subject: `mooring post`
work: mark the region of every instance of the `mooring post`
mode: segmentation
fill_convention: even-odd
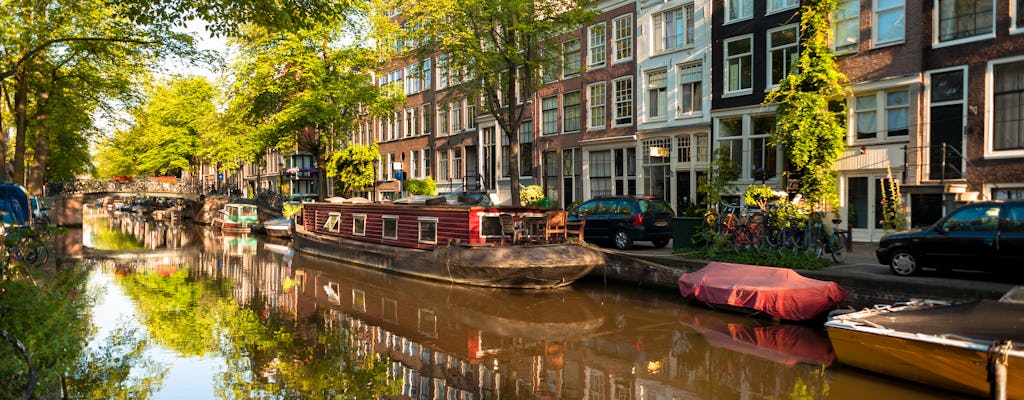
[[[994,400],[1006,400],[1007,368],[1009,353],[1012,348],[1012,342],[1007,340],[993,342],[989,347],[988,352],[988,380],[990,384],[990,398]]]

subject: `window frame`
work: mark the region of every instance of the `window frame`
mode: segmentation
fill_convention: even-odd
[[[668,114],[668,73],[667,68],[656,68],[645,72],[646,89],[645,92],[646,107],[647,111],[646,116],[648,122],[666,121]],[[656,75],[660,75],[660,86],[656,87],[654,85]],[[658,106],[657,111],[653,104],[653,97],[657,94]],[[652,113],[658,111],[657,115]]]
[[[946,40],[941,40],[941,7],[944,0],[934,0],[934,6],[932,16],[932,47],[935,48],[950,46],[993,38],[996,36],[996,26],[998,18],[997,14],[998,4],[997,0],[975,0],[975,3],[987,1],[991,3],[991,20],[989,26],[989,31],[969,36],[954,38]]]
[[[328,232],[336,233],[340,233],[341,217],[341,212],[330,212],[327,219],[322,226],[325,230],[326,228]]]
[[[996,73],[995,69],[997,65],[1007,64],[1024,63],[1024,55],[998,59],[988,61],[986,68],[985,108],[985,129],[984,146],[985,152],[984,157],[988,159],[1009,158],[1015,158],[1024,157],[1024,144],[1016,149],[997,150],[995,147],[995,140],[996,134],[995,125],[996,121],[994,115],[997,110],[995,109],[996,91]],[[966,80],[966,70],[964,74]],[[1024,126],[1024,121],[1020,123]]]
[[[1011,35],[1024,33],[1024,0],[1010,0],[1010,14],[1011,22],[1009,32]]]
[[[541,132],[542,136],[551,135],[555,135],[559,133],[559,117],[558,113],[559,107],[559,100],[557,95],[542,97],[540,102],[541,112],[541,119],[542,127]],[[549,117],[554,117],[549,119]]]
[[[766,76],[767,80],[766,91],[779,85],[779,82],[787,76],[792,68],[794,68],[799,58],[799,47],[800,33],[799,24],[791,24],[768,30],[765,35],[766,45]],[[773,77],[774,57],[774,52],[781,51],[784,56],[790,54],[787,50],[794,50],[791,57],[791,65],[784,68],[783,76],[778,81]],[[779,46],[773,46],[772,38],[772,34],[778,32],[785,31],[790,30],[794,31],[794,42]]]
[[[753,9],[754,0],[725,0],[724,9],[724,24],[728,24],[741,21],[752,19],[754,14]],[[738,8],[749,13],[746,15],[738,15],[732,19],[730,16],[736,2],[740,3]]]
[[[589,70],[601,68],[607,65],[608,51],[608,47],[607,40],[608,36],[607,25],[604,21],[589,26],[587,30],[587,65]],[[595,42],[595,34],[599,32],[601,37],[599,41]],[[601,57],[594,57],[599,52]]]
[[[437,244],[438,225],[439,219],[436,217],[425,217],[421,216],[417,218],[418,236],[418,243],[427,244]],[[433,224],[433,238],[424,238],[424,224]]]
[[[599,129],[605,128],[608,122],[607,107],[607,101],[608,95],[607,86],[607,82],[602,81],[593,83],[587,86],[587,109],[588,111],[587,116],[588,130]],[[599,96],[595,96],[594,91],[596,87],[601,87],[601,92]],[[600,124],[593,124],[598,116],[602,119]],[[595,99],[599,99],[600,103],[596,102]]]
[[[694,45],[693,31],[695,26],[694,15],[694,4],[692,3],[685,4],[652,14],[651,18],[652,30],[651,54],[662,54],[690,48]],[[666,18],[667,14],[679,12],[680,18],[683,22],[683,31],[674,36],[683,35],[682,44],[676,47],[669,47],[666,34],[668,31],[669,22]]]
[[[353,214],[352,235],[357,236],[366,236],[366,222],[367,214]],[[357,229],[358,225],[357,226],[357,221],[361,221],[361,229]]]
[[[852,120],[851,139],[854,144],[865,143],[872,143],[908,140],[910,135],[911,95],[910,87],[906,86],[879,89],[853,95],[848,105],[852,113]],[[906,109],[907,117],[906,125],[907,134],[901,135],[890,134],[891,130],[889,124],[890,113],[898,109]],[[872,137],[860,137],[860,125],[859,115],[868,112],[874,113],[875,126]],[[889,105],[889,96],[899,92],[905,92],[906,100],[904,105],[894,106]],[[863,109],[858,104],[859,98],[873,98],[874,104],[871,109]]]
[[[723,40],[723,92],[722,97],[730,97],[734,96],[747,95],[753,92],[753,34],[747,34],[730,38]],[[742,75],[740,78],[740,88],[729,91],[730,70],[729,65],[731,59],[738,59],[742,61],[744,58],[748,60],[746,69],[749,81],[749,87],[742,87]],[[747,41],[749,45],[748,51],[734,56],[729,54],[729,45],[734,42],[744,41],[743,40]],[[741,62],[741,74],[743,73],[742,64]]]
[[[613,103],[615,107],[613,114],[613,121],[612,125],[615,127],[622,126],[628,126],[633,125],[635,116],[635,108],[634,101],[635,97],[634,82],[633,76],[626,76],[613,80]],[[627,94],[628,98],[620,99],[620,91],[619,87],[620,83],[628,83]],[[629,115],[620,114],[620,112],[628,109]]]
[[[582,94],[580,90],[576,90],[562,94],[561,120],[562,124],[562,133],[572,133],[579,132],[582,128]],[[575,108],[575,117],[571,117],[575,122],[575,129],[570,129],[570,107]],[[569,103],[569,99],[574,96],[575,98],[575,103]]]
[[[580,38],[576,37],[562,42],[561,63],[560,71],[562,79],[579,76],[581,74],[582,66],[582,44]],[[568,58],[566,49],[567,45],[575,43],[576,49],[568,54],[575,54],[575,61],[571,63],[567,63]],[[567,73],[567,68],[571,65],[575,66],[574,70]]]
[[[774,8],[773,5],[774,0],[768,0],[766,7],[766,15],[769,15],[797,8],[800,4],[800,0],[781,0],[783,1],[790,2],[793,4],[788,4],[783,6],[779,8]]]
[[[631,13],[614,18],[611,22],[612,28],[612,64],[628,61],[634,59],[634,50],[633,39],[634,35],[633,18],[633,14]],[[626,34],[620,37],[620,30],[623,28],[619,26],[624,20]],[[628,55],[619,56],[620,51],[628,52]]]
[[[678,90],[675,102],[678,110],[676,114],[677,119],[703,115],[704,100],[703,96],[704,84],[704,76],[703,61],[694,61],[683,63],[676,66],[677,74],[677,86]],[[682,90],[684,85],[695,85],[696,87],[689,90],[690,95],[694,99],[693,103],[699,106],[695,109],[689,110],[682,108],[682,100],[686,91]],[[688,76],[691,68],[696,68],[697,80],[690,80],[684,79],[684,76]]]
[[[387,240],[398,240],[398,228],[399,216],[395,215],[381,215],[382,225],[382,239]],[[389,229],[388,228],[389,223],[394,223],[394,232],[393,236],[389,236],[388,233]]]

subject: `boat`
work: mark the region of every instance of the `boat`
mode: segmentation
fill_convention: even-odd
[[[273,237],[290,237],[293,224],[291,218],[279,217],[262,222],[262,226],[266,234]]]
[[[682,274],[678,280],[680,292],[684,298],[697,300],[714,307],[720,307],[754,314],[763,313],[775,318],[792,321],[806,321],[818,318],[835,309],[842,300],[847,296],[847,292],[834,283],[807,278],[790,269],[718,262],[711,262],[698,271]]]
[[[605,263],[604,254],[588,246],[562,240],[539,244],[524,245],[515,241],[517,235],[507,231],[501,221],[503,215],[524,220],[545,216],[543,209],[516,207],[382,204],[372,203],[317,203],[305,203],[302,212],[303,226],[296,226],[293,235],[294,246],[299,251],[388,271],[422,278],[476,286],[511,288],[552,288],[568,285]]]
[[[930,300],[917,300],[832,316],[825,324],[826,329],[839,362],[845,364],[878,373],[978,397],[1024,399],[1024,304],[990,300],[961,303]]]
[[[258,215],[258,206],[250,204],[229,203],[223,205],[214,219],[214,225],[225,232],[244,233],[251,232],[253,227],[259,222]]]

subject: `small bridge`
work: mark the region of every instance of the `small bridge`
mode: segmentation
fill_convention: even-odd
[[[112,196],[127,197],[153,197],[178,198],[198,202],[201,196],[201,192],[198,185],[191,185],[164,181],[153,178],[128,181],[117,181],[97,179],[75,180],[54,182],[48,185],[47,192],[52,199],[51,217],[59,226],[76,226],[82,224],[82,214],[84,205],[104,197]]]

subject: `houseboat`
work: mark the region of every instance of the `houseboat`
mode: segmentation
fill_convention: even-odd
[[[224,232],[235,233],[246,233],[251,232],[253,227],[258,223],[258,206],[250,204],[229,203],[223,205],[214,218],[214,225],[219,228]]]
[[[543,209],[476,206],[378,204],[306,203],[302,211],[303,225],[296,227],[292,237],[297,250],[330,258],[417,277],[468,285],[509,288],[550,288],[568,285],[605,263],[604,254],[592,248],[564,240],[565,228],[557,239],[546,234],[545,213]]]

